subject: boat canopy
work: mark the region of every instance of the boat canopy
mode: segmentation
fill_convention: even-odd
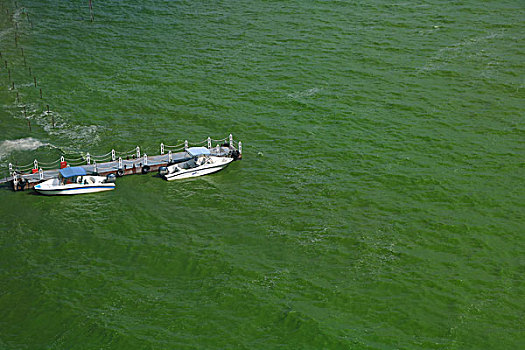
[[[75,176],[81,176],[86,175],[86,170],[82,167],[67,167],[59,170],[61,175],[65,178],[67,178]]]
[[[211,154],[209,150],[205,147],[191,147],[190,149],[189,147],[186,151],[190,156],[194,157],[202,155],[209,155]]]

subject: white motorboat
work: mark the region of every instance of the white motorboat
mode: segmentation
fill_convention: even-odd
[[[217,172],[224,168],[235,159],[234,158],[222,156],[212,156],[210,150],[205,147],[191,147],[186,150],[188,160],[175,164],[159,168],[159,174],[168,181],[179,179],[183,179],[205,175]]]
[[[104,176],[88,175],[83,167],[67,167],[59,170],[59,176],[55,178],[45,181],[35,186],[34,189],[41,194],[50,195],[70,195],[90,193],[112,190],[115,188],[115,175],[111,174],[105,177]]]

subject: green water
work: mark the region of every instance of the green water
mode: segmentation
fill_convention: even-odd
[[[152,175],[118,178],[116,191],[71,197],[46,197],[0,187],[0,348],[5,349],[513,349],[525,348],[525,242],[523,237],[525,217],[525,4],[521,1],[424,1],[420,2],[368,1],[93,1],[94,22],[90,21],[89,1],[5,0],[0,4],[0,169],[5,177],[8,163],[52,162],[61,155],[104,154],[113,148],[124,151],[141,145],[143,152],[158,153],[159,144],[222,138],[230,133],[243,142],[244,159],[211,176],[169,183]]]

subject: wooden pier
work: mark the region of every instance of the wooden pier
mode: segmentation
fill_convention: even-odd
[[[165,146],[161,144],[161,154],[150,156],[146,154],[141,155],[139,146],[132,155],[128,154],[125,158],[117,157],[117,153],[113,149],[109,154],[100,157],[109,157],[108,161],[96,162],[97,156],[91,156],[88,154],[81,158],[86,164],[74,164],[74,166],[80,166],[84,168],[87,173],[96,174],[103,176],[110,174],[114,174],[118,177],[135,174],[147,174],[151,172],[156,172],[160,167],[185,161],[192,158],[185,151],[189,146],[186,140],[184,145],[174,146]],[[0,185],[10,183],[14,191],[21,191],[32,188],[40,182],[59,176],[59,169],[49,169],[45,170],[38,166],[36,159],[30,173],[23,173],[19,171],[10,164],[9,172],[10,176],[0,179]],[[236,160],[242,158],[242,143],[238,142],[238,149],[235,146],[231,134],[228,139],[214,140],[219,141],[214,148],[210,138],[197,144],[200,145],[207,143],[207,147],[213,156],[227,156],[232,157]],[[54,162],[62,168],[68,166],[66,158],[62,157],[59,161]],[[173,151],[169,149],[166,153],[164,148],[175,148]]]

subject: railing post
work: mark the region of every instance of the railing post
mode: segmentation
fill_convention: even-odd
[[[138,145],[136,148],[136,155],[137,159],[140,158],[140,148]]]
[[[164,153],[164,145],[162,142],[160,145],[160,154],[163,155]]]
[[[88,166],[90,163],[90,155],[88,152],[86,155],[86,159]]]
[[[210,149],[211,149],[212,145],[211,143],[211,139],[209,136],[207,139],[207,148]]]
[[[115,161],[116,160],[116,156],[115,151],[113,148],[111,152],[112,161]]]
[[[239,141],[238,146],[238,150],[241,155],[242,153],[242,143],[243,142]]]

